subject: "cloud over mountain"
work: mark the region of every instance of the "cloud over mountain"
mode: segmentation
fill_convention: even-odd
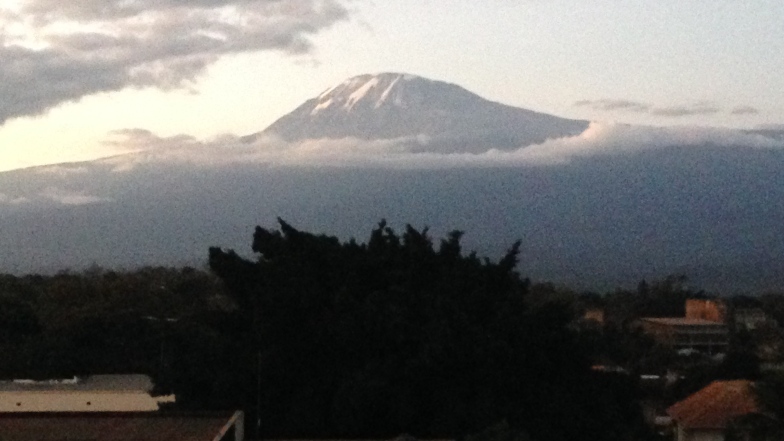
[[[652,104],[632,100],[620,99],[598,99],[594,100],[579,100],[574,103],[574,107],[588,107],[594,110],[606,112],[628,112],[641,113],[672,118],[677,118],[704,115],[710,115],[727,112],[725,109],[712,102],[703,101],[665,106],[657,106]],[[760,113],[759,109],[751,106],[737,106],[728,111],[729,114],[734,116],[745,115],[754,115]]]
[[[3,193],[0,193],[0,206],[7,205],[16,205],[26,203],[28,200],[24,197],[14,197],[7,195]]]
[[[39,114],[63,102],[75,100],[94,93],[119,90],[128,87],[180,88],[191,82],[221,56],[234,53],[275,50],[291,54],[301,54],[310,51],[312,44],[310,37],[337,22],[348,18],[349,12],[338,0],[226,0],[166,1],[81,0],[65,1],[43,0],[22,0],[17,7],[0,4],[0,123],[14,117]]]
[[[599,156],[620,156],[638,152],[650,152],[675,146],[681,149],[699,148],[761,149],[784,150],[784,139],[762,133],[748,133],[740,130],[699,127],[654,127],[592,122],[585,131],[577,135],[551,139],[535,145],[522,145],[515,149],[502,150],[484,145],[472,145],[469,152],[441,150],[441,139],[414,136],[371,140],[352,137],[332,139],[328,138],[287,141],[273,135],[256,136],[252,142],[242,137],[226,136],[210,140],[199,140],[185,135],[163,138],[145,131],[133,130],[114,133],[111,142],[119,148],[131,150],[147,147],[144,151],[103,160],[96,162],[108,165],[116,172],[128,171],[138,166],[157,163],[186,164],[202,167],[216,167],[243,164],[258,164],[283,167],[360,167],[406,169],[433,169],[479,167],[519,167],[564,164]]]

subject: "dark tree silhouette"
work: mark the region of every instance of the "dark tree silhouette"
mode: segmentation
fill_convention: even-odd
[[[373,230],[367,243],[343,242],[334,237],[301,232],[280,219],[280,230],[256,228],[252,249],[259,255],[255,261],[242,260],[235,252],[210,249],[210,267],[223,281],[236,303],[237,341],[243,341],[243,354],[236,358],[248,363],[257,355],[257,372],[226,363],[220,377],[242,378],[246,385],[260,384],[260,393],[240,393],[248,410],[258,410],[262,437],[392,437],[404,432],[419,436],[461,436],[503,423],[516,433],[527,433],[536,440],[611,439],[629,428],[620,421],[634,409],[619,401],[614,388],[601,386],[589,372],[587,359],[573,332],[566,326],[574,319],[566,306],[553,303],[531,305],[525,301],[529,283],[515,272],[520,243],[515,243],[498,262],[462,254],[459,231],[452,232],[435,247],[427,231],[407,226],[400,236],[383,221]]]

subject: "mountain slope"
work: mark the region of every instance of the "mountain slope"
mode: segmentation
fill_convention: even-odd
[[[410,138],[409,148],[414,151],[455,152],[483,152],[492,148],[508,150],[542,142],[547,139],[578,135],[588,127],[587,121],[570,120],[488,101],[456,85],[405,74],[383,73],[378,75],[363,75],[351,78],[309,100],[265,129],[261,135],[276,135],[287,141],[300,141],[306,139],[339,138],[353,137],[366,140]]]
[[[417,227],[429,226],[435,238],[454,228],[466,231],[465,248],[496,258],[516,239],[523,239],[520,271],[524,275],[587,289],[608,289],[620,285],[632,287],[642,278],[658,278],[673,273],[686,273],[699,287],[724,292],[780,289],[784,284],[780,269],[784,263],[784,226],[784,186],[779,178],[784,172],[784,150],[702,147],[684,148],[677,147],[611,156],[600,155],[561,165],[427,169],[272,167],[264,164],[238,163],[230,166],[198,167],[188,163],[148,162],[120,172],[105,162],[64,166],[57,174],[34,168],[0,174],[0,187],[8,196],[0,208],[0,272],[22,273],[86,267],[92,263],[114,268],[150,264],[174,265],[203,263],[209,246],[221,246],[248,253],[254,225],[273,226],[278,215],[301,229],[364,239],[374,224],[385,217],[398,230],[408,221]]]

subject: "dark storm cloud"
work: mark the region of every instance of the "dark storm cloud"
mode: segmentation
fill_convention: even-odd
[[[756,115],[760,113],[760,112],[757,108],[749,106],[739,106],[734,108],[733,108],[731,112],[732,115]]]
[[[721,109],[709,103],[695,103],[697,104],[673,106],[669,107],[653,108],[650,113],[657,116],[676,117],[683,117],[699,115],[709,115],[719,113]]]
[[[656,116],[675,117],[683,117],[699,115],[707,115],[719,113],[722,109],[709,102],[703,102],[663,107],[658,107],[651,104],[631,100],[619,99],[599,99],[595,100],[581,100],[574,103],[574,107],[588,107],[594,110],[601,111],[618,111],[627,112],[644,113]],[[757,109],[748,107],[738,108],[743,112],[751,113]],[[734,109],[732,114],[737,114]]]
[[[135,1],[115,0],[29,0],[17,13],[0,9],[0,114],[0,123],[12,117],[38,114],[63,102],[75,100],[94,93],[119,90],[128,87],[180,88],[191,83],[212,63],[225,54],[270,50],[275,50],[290,54],[307,54],[312,48],[312,35],[348,17],[348,10],[335,0],[142,0]]]
[[[575,102],[574,106],[583,107],[589,107],[595,110],[610,111],[620,110],[636,112],[647,112],[650,110],[651,106],[647,104],[634,101],[624,100],[602,99],[598,100],[583,100]]]

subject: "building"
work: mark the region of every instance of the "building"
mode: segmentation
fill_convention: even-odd
[[[583,320],[587,322],[594,322],[599,325],[605,325],[605,312],[603,308],[587,308],[583,316]]]
[[[685,399],[676,403],[667,409],[667,414],[673,419],[675,435],[675,441],[726,441],[728,430],[734,430],[739,439],[748,439],[748,434],[739,423],[745,417],[761,414],[752,389],[752,383],[746,380],[735,380],[733,381],[716,381]]]
[[[729,343],[729,332],[726,324],[707,320],[676,317],[678,318],[640,318],[640,324],[644,332],[649,335],[659,343],[678,349],[692,349],[712,353],[725,351]]]
[[[713,299],[687,299],[685,303],[685,317],[645,318],[639,319],[639,323],[643,331],[659,343],[678,350],[689,349],[712,353],[725,351],[729,343],[729,330],[727,324],[727,307],[724,301]]]
[[[5,441],[171,441],[244,441],[243,413],[239,411],[233,413],[198,413],[176,414],[164,412],[86,412],[0,413],[0,440]]]
[[[174,401],[174,396],[152,397],[151,392],[154,384],[147,375],[95,375],[90,377],[65,380],[33,381],[25,380],[0,381],[0,412],[136,412],[155,411],[159,409],[159,404]]]
[[[716,299],[687,299],[685,303],[685,319],[703,320],[720,323],[727,323],[727,307],[724,301]]]

